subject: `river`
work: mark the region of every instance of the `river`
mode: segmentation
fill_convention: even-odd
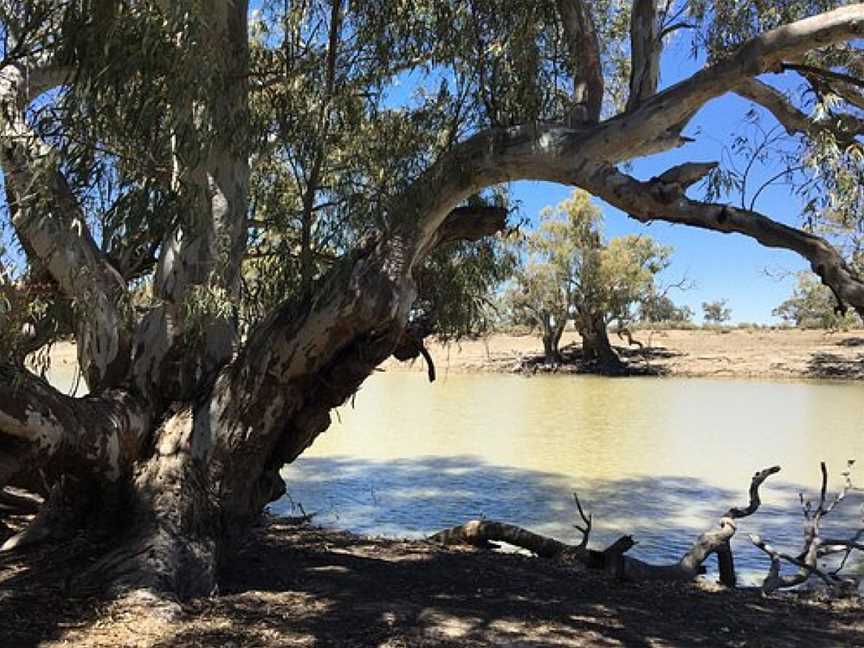
[[[599,546],[623,533],[633,534],[639,542],[632,555],[658,562],[676,560],[698,534],[716,524],[719,515],[732,505],[746,505],[750,477],[756,470],[779,463],[783,469],[763,487],[763,507],[742,523],[734,546],[740,572],[748,582],[767,567],[763,555],[750,545],[746,533],[760,533],[783,547],[799,547],[802,521],[797,492],[819,489],[819,460],[827,461],[834,485],[839,485],[848,458],[864,459],[864,383],[767,382],[720,379],[624,378],[541,376],[530,378],[497,374],[450,374],[430,386],[422,374],[397,371],[373,375],[351,402],[338,410],[332,425],[301,458],[283,470],[289,494],[271,507],[276,513],[317,512],[316,523],[376,535],[417,537],[481,516],[515,523],[568,541],[578,540],[573,491],[595,518],[592,539]],[[831,515],[833,527],[848,528],[860,519],[861,498],[854,494]],[[863,465],[857,482],[864,483]]]

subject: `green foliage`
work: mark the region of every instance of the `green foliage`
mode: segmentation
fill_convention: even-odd
[[[727,299],[723,299],[710,302],[702,302],[703,318],[704,322],[708,325],[720,325],[730,320],[732,311],[727,305]]]
[[[298,294],[367,236],[384,233],[417,214],[393,208],[392,197],[407,187],[457,142],[484,127],[564,120],[573,102],[569,49],[554,0],[395,1],[345,2],[264,0],[250,15],[249,71],[243,54],[207,45],[208,17],[214,6],[204,0],[117,2],[18,0],[0,3],[0,25],[27,24],[34,28],[6,35],[3,54],[9,61],[43,51],[75,70],[75,82],[38,101],[29,114],[35,130],[56,148],[71,190],[82,203],[98,243],[135,286],[150,280],[167,233],[182,220],[191,231],[202,226],[198,195],[179,171],[205,160],[216,140],[251,160],[248,251],[243,265],[241,298],[196,287],[184,311],[193,323],[207,312],[238,313],[247,327],[260,320],[279,303]],[[584,198],[577,198],[563,223],[548,215],[535,236],[525,242],[517,283],[528,300],[510,299],[515,319],[535,320],[529,311],[544,311],[548,322],[562,322],[582,310],[626,323],[668,260],[669,252],[642,236],[602,243],[599,220]],[[781,177],[801,198],[808,227],[844,237],[860,234],[864,173],[860,144],[829,136],[784,138],[764,147],[757,130],[732,142],[734,160],[781,160]],[[500,240],[454,246],[436,253],[419,272],[420,297],[414,311],[447,338],[487,328],[494,289],[513,264],[513,253]],[[661,27],[691,26],[673,33],[717,61],[755,33],[845,3],[811,0],[743,3],[731,0],[661,3]],[[588,3],[597,30],[605,85],[604,115],[624,105],[629,71],[629,1],[601,0]],[[850,107],[838,85],[824,84],[811,93],[811,79],[791,94],[801,109],[829,123]],[[821,49],[802,62],[857,76],[864,72],[859,51],[850,46]],[[714,196],[759,195],[744,173],[723,167],[711,178]],[[226,70],[250,93],[248,109],[224,112],[212,98],[222,96]],[[655,303],[651,308],[685,320],[688,313],[670,313],[668,305]],[[34,313],[43,307],[34,296]]]
[[[648,295],[638,304],[638,318],[640,322],[646,323],[687,324],[692,323],[694,314],[691,308],[687,306],[677,306],[668,295],[654,292]]]
[[[443,341],[455,340],[480,335],[491,330],[498,314],[493,298],[498,286],[511,276],[516,261],[515,256],[502,238],[494,237],[476,242],[457,242],[434,252],[416,273],[418,297],[413,309],[412,318],[423,320],[430,331]]]
[[[861,319],[852,311],[838,312],[837,303],[829,288],[821,284],[811,273],[801,272],[797,278],[797,283],[790,298],[786,300],[772,311],[772,315],[779,317],[785,322],[793,324],[797,327],[834,330],[855,327],[861,325]]]
[[[607,324],[615,320],[621,326],[635,319],[637,307],[655,293],[655,276],[668,266],[672,248],[660,245],[646,235],[631,235],[615,238],[605,244],[601,232],[601,214],[584,191],[575,191],[572,196],[555,207],[544,210],[540,225],[525,237],[523,243],[524,253],[508,295],[514,323],[529,323],[544,329],[561,325],[569,319],[574,319],[577,329],[582,330],[598,318]]]

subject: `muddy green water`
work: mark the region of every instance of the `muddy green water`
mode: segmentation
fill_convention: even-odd
[[[796,493],[818,487],[819,460],[826,460],[837,479],[848,458],[861,458],[859,483],[864,483],[864,384],[655,378],[525,377],[491,374],[449,375],[430,386],[419,373],[377,373],[364,386],[352,404],[341,408],[333,424],[300,459],[283,471],[290,496],[274,504],[274,511],[289,513],[300,503],[306,511],[317,511],[319,524],[386,536],[419,536],[480,516],[510,521],[569,541],[577,538],[572,492],[576,490],[595,519],[594,539],[599,545],[626,531],[640,540],[633,554],[656,561],[677,559],[693,538],[712,525],[729,506],[745,504],[751,474],[762,467],[779,464],[783,469],[763,490],[764,507],[740,525],[736,551],[740,569],[750,577],[766,565],[746,538],[746,533],[761,533],[782,545],[797,546],[801,525]],[[854,498],[834,515],[834,525],[847,527],[861,518],[861,499]]]

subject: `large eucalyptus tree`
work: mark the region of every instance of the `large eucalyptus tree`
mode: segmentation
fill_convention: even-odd
[[[6,550],[81,525],[114,527],[116,545],[99,572],[122,587],[147,587],[187,595],[211,591],[223,551],[284,488],[278,472],[329,426],[331,409],[346,400],[384,358],[414,354],[435,305],[417,291],[434,255],[504,229],[504,211],[488,190],[518,179],[544,180],[582,188],[644,222],[659,219],[744,236],[801,254],[840,301],[864,314],[864,284],[827,240],[748,209],[688,198],[684,191],[714,170],[713,163],[685,164],[646,182],[627,175],[627,161],[680,147],[692,117],[710,100],[734,92],[767,109],[829,173],[807,181],[817,207],[856,209],[862,58],[856,46],[864,28],[864,5],[832,2],[633,1],[398,1],[287,0],[251,7],[244,0],[2,0],[4,56],[0,66],[0,151],[10,224],[27,262],[21,271],[7,256],[4,276],[17,275],[15,290],[36,292],[45,303],[21,336],[16,328],[5,340],[0,382],[0,485],[24,485],[48,495],[31,528],[5,542]],[[89,396],[66,397],[23,367],[23,352],[65,332],[73,334]],[[676,85],[661,88],[659,72],[664,39],[687,34],[708,54],[704,68]],[[771,85],[777,75],[789,75],[802,85],[802,96],[790,96]],[[819,111],[809,111],[807,88],[815,90]],[[399,97],[405,85],[421,88],[409,101]]]

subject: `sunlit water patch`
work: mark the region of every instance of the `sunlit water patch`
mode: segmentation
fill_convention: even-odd
[[[418,537],[481,516],[508,521],[569,541],[577,540],[574,490],[595,517],[594,540],[599,545],[632,532],[639,542],[632,554],[656,562],[676,560],[698,534],[709,528],[730,505],[743,505],[752,472],[777,463],[784,469],[763,488],[764,507],[741,524],[735,547],[740,572],[750,577],[765,570],[765,558],[747,541],[746,533],[759,533],[793,550],[800,544],[801,518],[797,492],[818,488],[819,460],[827,460],[836,484],[848,458],[864,458],[864,385],[852,383],[780,383],[730,380],[573,377],[522,377],[492,374],[444,376],[431,386],[419,374],[395,372],[376,375],[364,384],[353,405],[341,408],[330,429],[298,460],[283,471],[290,496],[272,506],[275,512],[289,513],[298,502],[322,525],[381,535]],[[854,497],[832,515],[832,526],[849,528],[859,520],[861,500]]]

